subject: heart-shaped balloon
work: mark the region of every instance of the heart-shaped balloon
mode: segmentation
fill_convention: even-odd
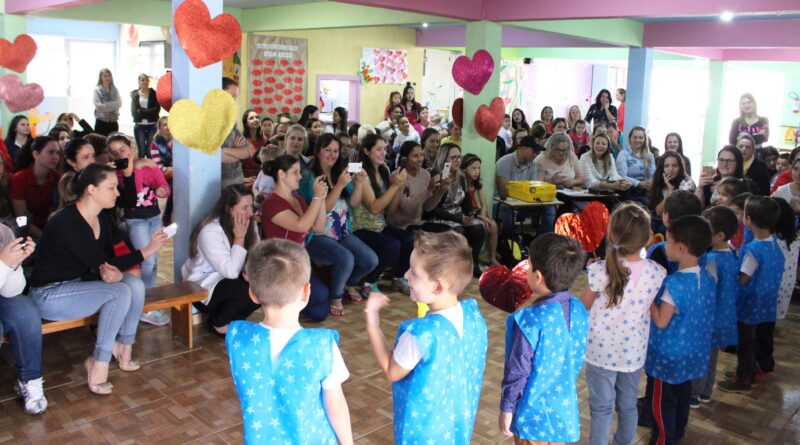
[[[172,106],[172,72],[168,72],[159,78],[156,88],[156,93],[157,101],[165,111],[169,112]]]
[[[13,113],[19,112],[33,108],[42,102],[44,98],[43,90],[41,86],[35,83],[23,84],[19,77],[13,74],[8,74],[0,77],[0,99],[5,102],[9,110]]]
[[[178,38],[193,65],[198,69],[224,60],[233,55],[241,47],[242,32],[240,24],[234,16],[224,13],[219,15],[212,20],[206,4],[200,0],[186,0],[175,10],[174,17],[175,30]]]
[[[594,252],[600,245],[605,237],[608,225],[609,217],[608,209],[601,202],[592,202],[587,205],[580,214],[568,213],[563,214],[558,218],[555,228],[555,232],[559,234],[572,237],[580,242],[583,250],[589,252]]]
[[[490,304],[506,312],[513,312],[520,308],[532,296],[532,291],[527,282],[527,273],[530,265],[527,259],[519,262],[511,272],[504,266],[493,266],[484,271],[479,281],[479,290],[482,297]]]
[[[459,127],[463,127],[463,98],[457,98],[454,102],[452,106],[452,114],[453,122]]]
[[[471,60],[465,55],[459,56],[455,61],[452,68],[452,74],[455,82],[465,90],[475,95],[479,94],[492,75],[494,68],[494,62],[492,56],[485,50],[477,50]]]
[[[37,51],[37,46],[34,40],[28,34],[22,34],[17,36],[13,43],[3,38],[0,38],[0,66],[4,67],[19,73],[23,72],[34,57]]]
[[[176,102],[172,107],[168,120],[170,131],[174,137],[184,145],[212,155],[216,153],[229,134],[236,122],[237,106],[235,101],[230,94],[220,89],[213,89],[206,94],[201,107],[189,99],[183,99]]]
[[[502,125],[504,120],[505,112],[504,102],[501,98],[497,97],[492,100],[491,106],[487,107],[483,104],[479,107],[475,114],[474,123],[476,131],[484,138],[492,142],[496,140],[498,132]]]

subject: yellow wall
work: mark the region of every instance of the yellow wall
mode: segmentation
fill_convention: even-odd
[[[310,103],[316,103],[313,97],[316,93],[317,75],[341,75],[354,76],[358,73],[363,47],[370,47],[406,50],[408,54],[409,76],[407,81],[416,82],[417,96],[421,99],[424,56],[424,49],[415,47],[416,35],[414,29],[399,27],[370,27],[360,28],[290,31],[258,34],[308,39],[308,98]],[[383,119],[383,114],[391,91],[402,91],[404,85],[394,84],[366,84],[361,86],[360,122],[374,125]],[[242,71],[244,77],[250,69],[244,65]],[[247,79],[243,77],[242,85],[247,85]],[[247,54],[247,48],[243,48],[242,54]],[[243,57],[243,63],[247,63],[247,57]]]

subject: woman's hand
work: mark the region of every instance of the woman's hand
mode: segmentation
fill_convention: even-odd
[[[358,172],[355,176],[355,181],[357,185],[362,185],[364,184],[367,177],[367,175],[366,171],[362,169],[362,170]]]
[[[675,189],[674,185],[671,181],[672,177],[666,173],[665,174],[664,172],[663,177],[667,191],[668,193],[672,193]]]
[[[709,186],[714,184],[714,178],[713,176],[709,176],[701,175],[699,179],[698,186],[698,188]]]
[[[396,186],[400,186],[405,185],[407,177],[407,173],[405,169],[400,169],[392,173],[390,180],[390,185]]]
[[[104,263],[99,266],[99,270],[101,278],[104,282],[109,283],[113,283],[120,282],[123,278],[123,273],[116,267],[107,263]]]
[[[652,180],[648,180],[644,181],[640,181],[638,185],[638,187],[644,190],[650,190],[652,182]]]
[[[250,219],[240,214],[233,214],[233,229],[234,241],[241,239],[243,242],[246,237],[249,227]]]
[[[158,198],[162,198],[162,199],[167,197],[168,191],[166,187],[162,186],[156,189],[156,194]]]
[[[626,191],[630,189],[631,187],[631,183],[627,181],[618,181],[617,183],[616,181],[617,189],[617,190],[622,191]]]
[[[315,179],[313,186],[313,193],[315,198],[325,198],[328,192],[328,185],[325,180],[324,176],[320,176]]]
[[[343,189],[349,184],[351,183],[353,179],[349,172],[346,170],[344,170],[337,179],[336,183],[336,187],[337,186]]]
[[[462,225],[466,226],[471,225],[474,223],[474,217],[472,216],[463,215],[462,218]]]
[[[15,239],[5,246],[0,253],[0,260],[10,268],[15,269],[28,257],[32,254],[35,249],[35,245],[29,236],[26,240],[21,237]]]
[[[437,174],[430,178],[429,183],[427,188],[429,193],[433,193],[435,190],[440,184],[440,176],[441,175]]]

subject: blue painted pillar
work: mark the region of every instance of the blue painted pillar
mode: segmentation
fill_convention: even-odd
[[[638,125],[647,128],[649,120],[649,114],[648,116],[653,56],[653,48],[629,48],[625,114],[624,118],[626,130]]]
[[[463,122],[462,137],[462,153],[473,153],[481,157],[481,174],[485,195],[490,202],[485,203],[490,206],[487,210],[491,216],[493,202],[491,198],[494,194],[494,186],[496,143],[488,141],[478,134],[474,125],[474,116],[480,105],[490,106],[493,99],[500,95],[500,72],[502,37],[502,26],[498,23],[485,21],[467,22],[465,53],[471,59],[475,52],[482,49],[490,53],[494,61],[494,71],[488,81],[478,96],[464,90]]]
[[[173,220],[179,224],[179,229],[174,239],[174,270],[176,282],[181,280],[180,268],[188,257],[190,233],[203,217],[209,213],[220,196],[221,152],[209,155],[187,147],[175,139],[173,147],[173,158],[174,174],[173,185],[174,201]],[[200,105],[208,91],[221,87],[222,67],[221,62],[199,69],[194,67],[180,44],[173,26],[172,30],[173,104],[181,99],[187,98]],[[223,0],[204,0],[209,9],[212,18],[223,12]],[[175,9],[185,0],[172,0],[173,16]]]

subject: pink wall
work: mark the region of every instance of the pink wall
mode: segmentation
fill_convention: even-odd
[[[510,27],[503,27],[502,34],[502,47],[509,48],[558,47],[563,48],[581,47],[585,48],[596,47],[613,47],[613,45],[555,34]],[[466,30],[464,25],[453,25],[451,26],[436,26],[417,30],[417,46],[428,47],[463,47],[465,43]]]
[[[483,7],[483,0],[405,0],[400,2],[391,0],[336,0],[340,3],[347,3],[413,12],[463,19],[480,19]]]
[[[11,14],[26,14],[51,9],[61,9],[83,5],[102,2],[105,0],[5,0],[5,12]]]
[[[726,47],[730,48],[743,47],[780,47],[795,48],[800,47],[800,18],[789,20],[753,20],[728,22],[710,21],[675,22],[663,23],[649,23],[645,24],[643,46],[650,47]]]

